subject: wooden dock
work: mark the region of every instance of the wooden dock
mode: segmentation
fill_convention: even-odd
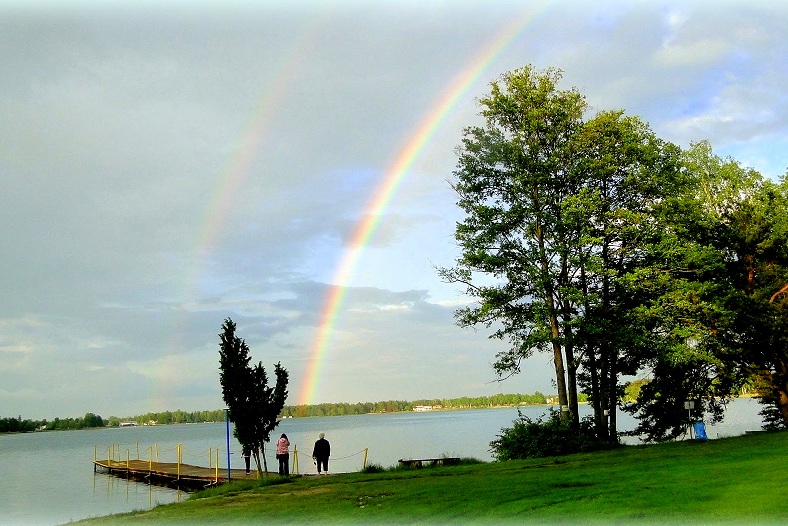
[[[197,490],[212,486],[227,483],[227,468],[204,467],[185,464],[157,462],[153,462],[146,460],[109,460],[94,460],[94,471],[102,470],[114,475],[134,480],[186,489]],[[232,469],[229,476],[233,480],[257,480],[257,473],[254,468],[248,475],[243,469]]]

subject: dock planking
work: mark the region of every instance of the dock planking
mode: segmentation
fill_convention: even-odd
[[[186,464],[155,462],[144,460],[94,460],[94,471],[103,470],[114,475],[135,480],[176,487],[183,489],[201,489],[227,482],[227,469],[197,466]],[[248,474],[242,469],[232,469],[229,476],[233,480],[257,480],[257,473],[254,469]]]

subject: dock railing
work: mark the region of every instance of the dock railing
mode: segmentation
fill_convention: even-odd
[[[149,479],[157,477],[179,483],[182,479],[197,480],[215,484],[226,482],[228,473],[232,479],[244,479],[258,476],[255,468],[247,475],[245,469],[229,469],[227,465],[220,466],[220,458],[226,450],[218,447],[200,451],[191,451],[179,443],[175,447],[162,449],[155,442],[141,452],[139,442],[135,442],[132,447],[123,448],[118,444],[111,444],[103,450],[106,454],[105,459],[99,459],[99,447],[94,445],[94,472],[100,467],[112,473],[123,474],[128,477],[138,477]],[[342,461],[356,457],[361,457],[361,472],[366,468],[369,449],[365,449],[346,456],[332,456],[330,460],[331,472],[351,472],[357,469],[347,469],[348,464]],[[295,444],[291,455],[290,474],[301,475],[304,466],[302,457],[307,456],[307,466],[312,464],[311,454],[300,452]],[[275,459],[273,462],[268,461],[269,473],[276,473],[278,463]],[[184,463],[184,453],[188,454],[188,458],[198,464]],[[162,458],[174,458],[175,462],[162,462]],[[207,458],[207,467],[198,465],[205,461],[197,460]],[[303,474],[310,474],[313,470],[305,468]],[[342,467],[338,470],[336,468],[338,461]]]

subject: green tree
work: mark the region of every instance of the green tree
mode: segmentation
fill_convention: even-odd
[[[782,415],[783,404],[788,416],[788,359],[786,352],[788,321],[780,301],[780,290],[788,281],[788,203],[785,181],[778,184],[763,180],[758,173],[729,158],[723,159],[713,154],[707,141],[691,145],[683,156],[684,173],[690,184],[670,220],[671,226],[660,238],[644,247],[651,263],[630,276],[631,291],[641,302],[630,322],[640,324],[650,336],[648,345],[642,347],[638,357],[638,366],[649,371],[651,380],[640,389],[636,402],[627,407],[641,420],[637,430],[653,440],[672,438],[684,433],[690,421],[708,415],[714,421],[721,420],[725,402],[738,392],[753,374],[759,377],[762,399]],[[684,408],[684,401],[695,401],[695,408],[689,414]]]
[[[779,183],[759,179],[749,193],[740,195],[737,206],[723,215],[721,237],[726,243],[718,247],[731,290],[726,297],[725,310],[733,314],[720,326],[726,345],[736,351],[732,355],[744,372],[755,376],[760,400],[767,406],[764,413],[770,427],[788,427],[788,183],[784,177]]]
[[[715,421],[721,418],[726,398],[737,382],[737,375],[724,355],[724,347],[714,327],[723,316],[719,303],[728,290],[720,278],[721,264],[717,250],[713,247],[718,221],[716,214],[727,193],[703,174],[720,173],[703,162],[704,170],[696,168],[703,156],[691,149],[682,153],[683,186],[667,199],[658,216],[660,227],[653,236],[646,237],[641,245],[643,263],[629,272],[622,280],[634,302],[622,318],[641,337],[641,345],[631,348],[630,357],[641,372],[648,375],[650,381],[641,385],[635,402],[625,404],[625,409],[635,415],[640,422],[634,431],[650,440],[670,439],[683,434],[691,421],[707,414]],[[688,400],[696,404],[689,414],[684,406]]]
[[[642,344],[642,330],[630,315],[639,302],[627,286],[626,275],[650,263],[644,256],[643,246],[650,240],[660,238],[667,227],[664,220],[666,211],[685,184],[679,169],[679,148],[657,138],[646,124],[634,117],[626,117],[622,111],[604,111],[585,121],[574,140],[574,149],[578,164],[579,192],[566,199],[565,214],[574,219],[574,228],[578,233],[572,259],[576,270],[581,309],[576,324],[577,355],[582,359],[583,372],[577,376],[594,407],[594,421],[598,436],[615,441],[617,435],[616,410],[623,388],[619,381],[621,374],[635,375],[637,364],[631,357]]]
[[[590,391],[598,435],[616,440],[615,417],[610,419],[610,433],[603,417],[606,412],[615,416],[622,373],[634,374],[634,362],[622,359],[628,349],[641,343],[641,334],[622,323],[621,312],[633,308],[623,276],[642,264],[642,239],[659,231],[655,214],[680,183],[678,148],[657,139],[645,123],[620,111],[604,112],[585,120],[586,102],[576,90],[558,90],[559,72],[553,69],[540,72],[528,67],[505,74],[491,85],[491,93],[480,100],[486,126],[466,128],[453,184],[466,217],[457,227],[455,235],[463,252],[453,268],[438,270],[444,281],[465,284],[467,294],[479,303],[457,311],[457,322],[462,326],[481,324],[494,328],[493,337],[510,341],[510,348],[498,354],[494,366],[501,377],[519,372],[522,361],[536,351],[552,352],[559,405],[568,408],[574,428],[578,428],[578,380]]]
[[[556,70],[541,72],[528,67],[505,74],[491,85],[491,93],[480,101],[487,126],[465,129],[454,185],[466,218],[457,225],[455,236],[463,251],[454,268],[439,269],[443,281],[465,284],[467,295],[477,300],[479,305],[458,310],[457,321],[460,326],[484,325],[496,328],[492,337],[509,340],[511,348],[498,354],[494,367],[501,377],[519,372],[522,361],[536,350],[552,353],[559,402],[577,423],[577,406],[573,328],[575,291],[569,280],[571,275],[569,246],[575,233],[566,222],[561,205],[567,197],[576,194],[571,138],[581,126],[586,103],[576,90],[557,90],[560,73]],[[478,279],[478,273],[492,277],[492,284]]]
[[[86,413],[83,419],[83,426],[88,428],[103,427],[105,424],[101,416],[96,415],[92,413]]]
[[[267,464],[264,454],[262,467],[260,460],[260,452],[264,451],[265,443],[270,442],[270,433],[280,423],[278,419],[287,397],[288,373],[279,363],[275,364],[276,385],[269,387],[267,374],[261,362],[250,367],[251,356],[247,345],[244,340],[236,336],[236,324],[228,317],[224,322],[220,336],[220,380],[224,400],[228,407],[230,420],[235,424],[234,435],[242,446],[250,450],[255,459],[258,473],[268,473]]]

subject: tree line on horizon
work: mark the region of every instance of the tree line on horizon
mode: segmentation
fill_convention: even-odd
[[[312,405],[306,405],[284,406],[281,416],[292,417],[334,416],[413,411],[416,407],[420,406],[444,409],[463,409],[527,405],[543,405],[557,399],[556,395],[547,396],[538,391],[533,394],[499,394],[488,396],[433,399],[419,399],[411,401],[395,400],[372,402],[344,403],[327,403]]]
[[[528,405],[543,405],[557,399],[557,395],[545,395],[538,391],[532,394],[498,394],[490,396],[431,399],[421,399],[410,401],[401,401],[393,400],[373,402],[345,403],[329,403],[283,406],[278,417],[307,417],[336,416],[409,411],[413,411],[416,406],[431,406],[446,409],[462,409]],[[121,423],[130,422],[140,426],[151,424],[160,425],[217,422],[225,422],[225,409],[190,411],[181,410],[143,413],[139,415],[124,417],[111,416],[106,419],[88,412],[83,418],[56,418],[52,420],[23,420],[21,416],[14,418],[0,418],[0,433],[11,432],[30,432],[38,430],[56,430],[79,429],[102,427],[118,427]]]
[[[12,433],[21,432],[44,431],[75,430],[91,428],[104,427],[109,424],[101,417],[89,412],[84,417],[68,418],[59,418],[57,417],[50,421],[46,420],[40,420],[22,419],[21,415],[15,418],[11,417],[0,418],[0,433]]]

